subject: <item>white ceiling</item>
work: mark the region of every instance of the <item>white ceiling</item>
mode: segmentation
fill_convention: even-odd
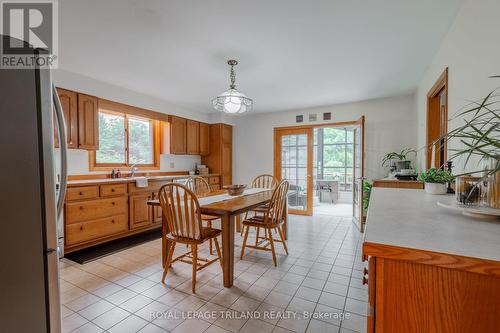
[[[318,106],[399,95],[411,92],[417,85],[457,12],[462,0],[304,0],[300,1],[284,0],[141,0],[59,0],[60,67],[64,69],[153,96],[196,111],[212,112],[210,100],[229,87],[227,59],[234,58],[240,62],[237,68],[237,89],[254,99],[254,112],[265,112]]]

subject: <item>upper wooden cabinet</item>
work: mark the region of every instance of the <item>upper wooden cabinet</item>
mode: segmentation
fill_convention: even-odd
[[[209,154],[210,152],[210,127],[209,125],[204,123],[200,123],[199,126],[199,149],[200,155],[205,156]]]
[[[200,145],[199,138],[200,140],[199,131],[200,123],[196,121],[191,120],[187,120],[187,131],[186,140],[187,150],[187,154],[197,155],[200,154]]]
[[[99,137],[98,130],[99,126],[98,121],[98,101],[97,97],[82,94],[78,94],[78,147],[83,149],[92,150],[98,150],[99,142]]]
[[[221,174],[222,183],[221,186],[230,185],[232,184],[232,126],[220,123],[210,125],[209,136],[210,153],[206,156],[202,156],[202,163],[208,166],[211,173],[217,173]]]
[[[170,116],[170,154],[187,154],[187,142],[186,138],[187,132],[187,121],[186,119],[174,116]]]
[[[66,89],[57,88],[57,92],[60,100],[64,115],[66,126],[67,144],[68,148],[78,148],[78,106],[77,93]],[[56,133],[55,139],[55,143],[56,147],[59,147],[59,137]]]

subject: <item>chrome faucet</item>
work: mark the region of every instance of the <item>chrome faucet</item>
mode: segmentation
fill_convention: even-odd
[[[137,164],[133,164],[130,169],[130,177],[134,177],[136,172],[138,169],[136,165],[138,164],[136,163]]]

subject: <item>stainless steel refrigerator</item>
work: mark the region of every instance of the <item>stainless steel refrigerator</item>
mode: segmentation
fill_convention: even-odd
[[[66,186],[66,145],[64,121],[59,101],[51,80],[51,72],[46,69],[0,69],[0,244],[0,332],[60,332],[61,327],[57,248],[58,244],[57,221],[62,209]],[[56,126],[60,140],[61,158],[55,159],[54,142],[54,123],[62,126]],[[44,50],[33,50],[33,56],[37,57]],[[56,167],[56,160],[62,164]],[[59,174],[59,185],[57,180]]]

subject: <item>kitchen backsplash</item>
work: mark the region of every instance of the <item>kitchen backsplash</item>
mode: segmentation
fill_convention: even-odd
[[[196,163],[201,164],[201,157],[197,155],[160,155],[160,170],[151,170],[154,171],[193,171]],[[95,173],[97,174],[102,173],[110,173],[101,171],[93,172],[89,172],[89,164],[88,153],[86,150],[74,149],[70,149],[68,152],[68,175],[88,174]],[[60,155],[59,149],[55,149],[56,153],[56,165],[59,165]]]

